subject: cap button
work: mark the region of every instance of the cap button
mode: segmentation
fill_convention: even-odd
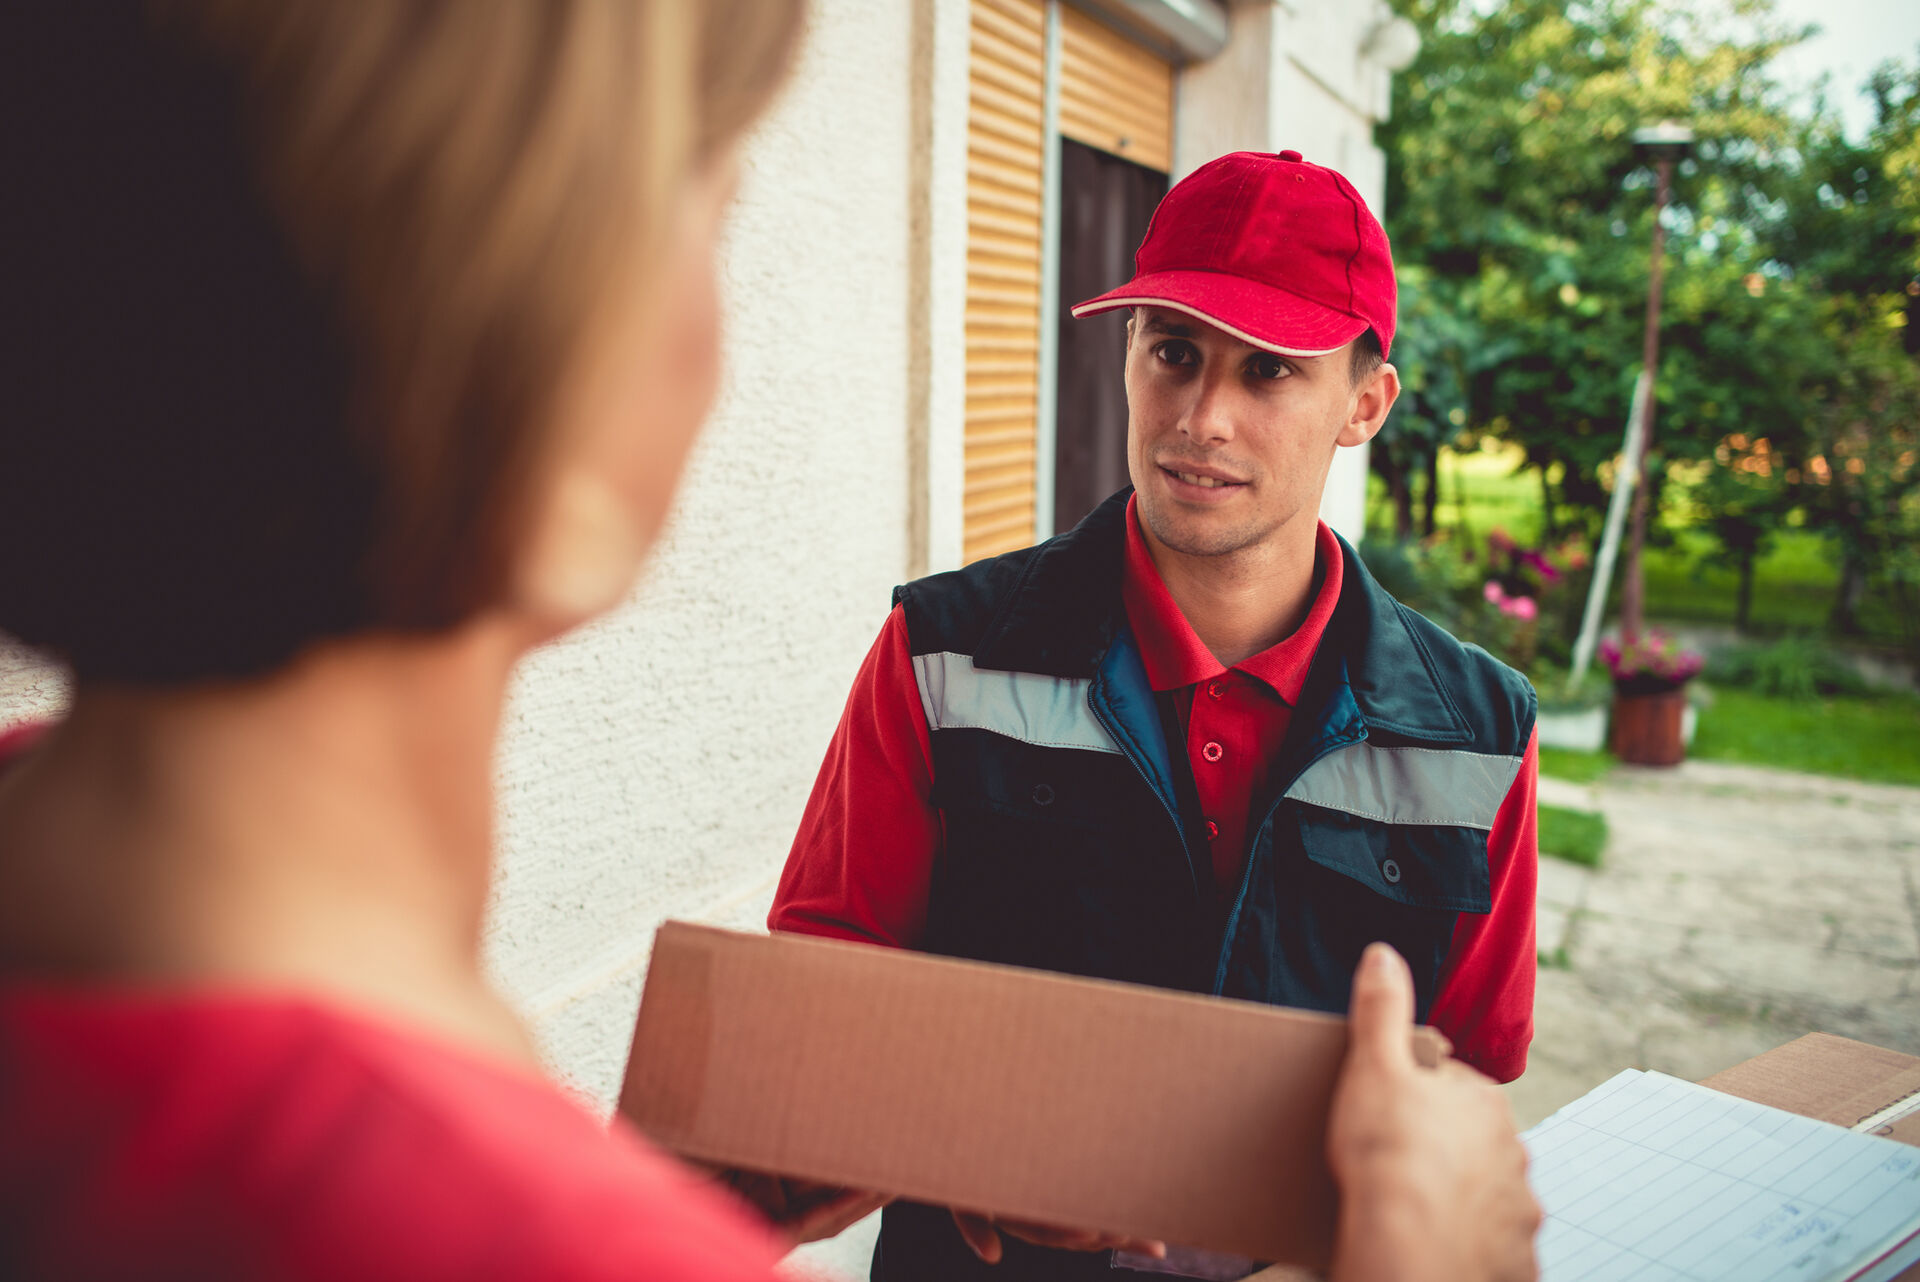
[[[1278,159],[1284,162],[1298,163],[1304,159],[1301,152],[1294,150],[1285,150],[1278,153]]]

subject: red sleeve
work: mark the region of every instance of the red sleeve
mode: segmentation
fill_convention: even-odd
[[[860,668],[801,821],[768,920],[769,928],[902,947],[916,947],[924,928],[934,859],[942,843],[942,822],[931,800],[932,764],[930,736],[920,698],[903,610],[896,606]]]
[[[1492,904],[1489,914],[1460,914],[1429,1021],[1453,1041],[1456,1057],[1498,1081],[1511,1081],[1523,1074],[1533,1031],[1533,1004],[1538,961],[1535,929],[1537,866],[1536,790],[1538,749],[1536,732],[1527,745],[1521,767],[1493,821],[1488,843]]]

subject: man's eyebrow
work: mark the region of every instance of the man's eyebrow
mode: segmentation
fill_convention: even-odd
[[[1191,338],[1194,332],[1191,324],[1170,319],[1158,314],[1150,314],[1144,322],[1142,330],[1180,338]]]

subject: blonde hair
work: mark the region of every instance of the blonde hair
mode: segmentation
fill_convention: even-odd
[[[377,626],[432,629],[459,621],[502,595],[559,389],[614,280],[632,280],[659,251],[669,205],[764,109],[787,72],[804,19],[802,0],[124,0],[118,5],[37,6],[0,58],[26,109],[66,131],[31,145],[12,178],[33,193],[7,239],[37,254],[10,272],[9,302],[37,327],[7,358],[21,400],[0,438],[31,445],[34,465],[0,481],[0,628],[68,655],[82,675],[164,681],[273,667],[315,636]],[[58,555],[8,559],[12,534]],[[85,522],[85,509],[108,509],[120,523]]]
[[[384,622],[432,626],[450,621],[492,598],[525,517],[520,505],[541,445],[540,424],[583,332],[594,323],[615,264],[654,257],[672,196],[761,112],[782,79],[801,23],[798,0],[212,0],[178,5],[215,49],[235,60],[248,87],[264,184],[301,261],[332,289],[361,374],[353,416],[382,484],[371,583]]]

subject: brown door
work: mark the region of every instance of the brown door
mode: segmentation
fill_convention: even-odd
[[[1068,530],[1102,500],[1128,483],[1126,448],[1127,409],[1123,383],[1126,311],[1117,311],[1075,321],[1070,314],[1071,306],[1125,282],[1133,272],[1133,255],[1168,184],[1167,175],[1070,139],[1061,139],[1059,274],[1060,298],[1057,356],[1055,529]]]

